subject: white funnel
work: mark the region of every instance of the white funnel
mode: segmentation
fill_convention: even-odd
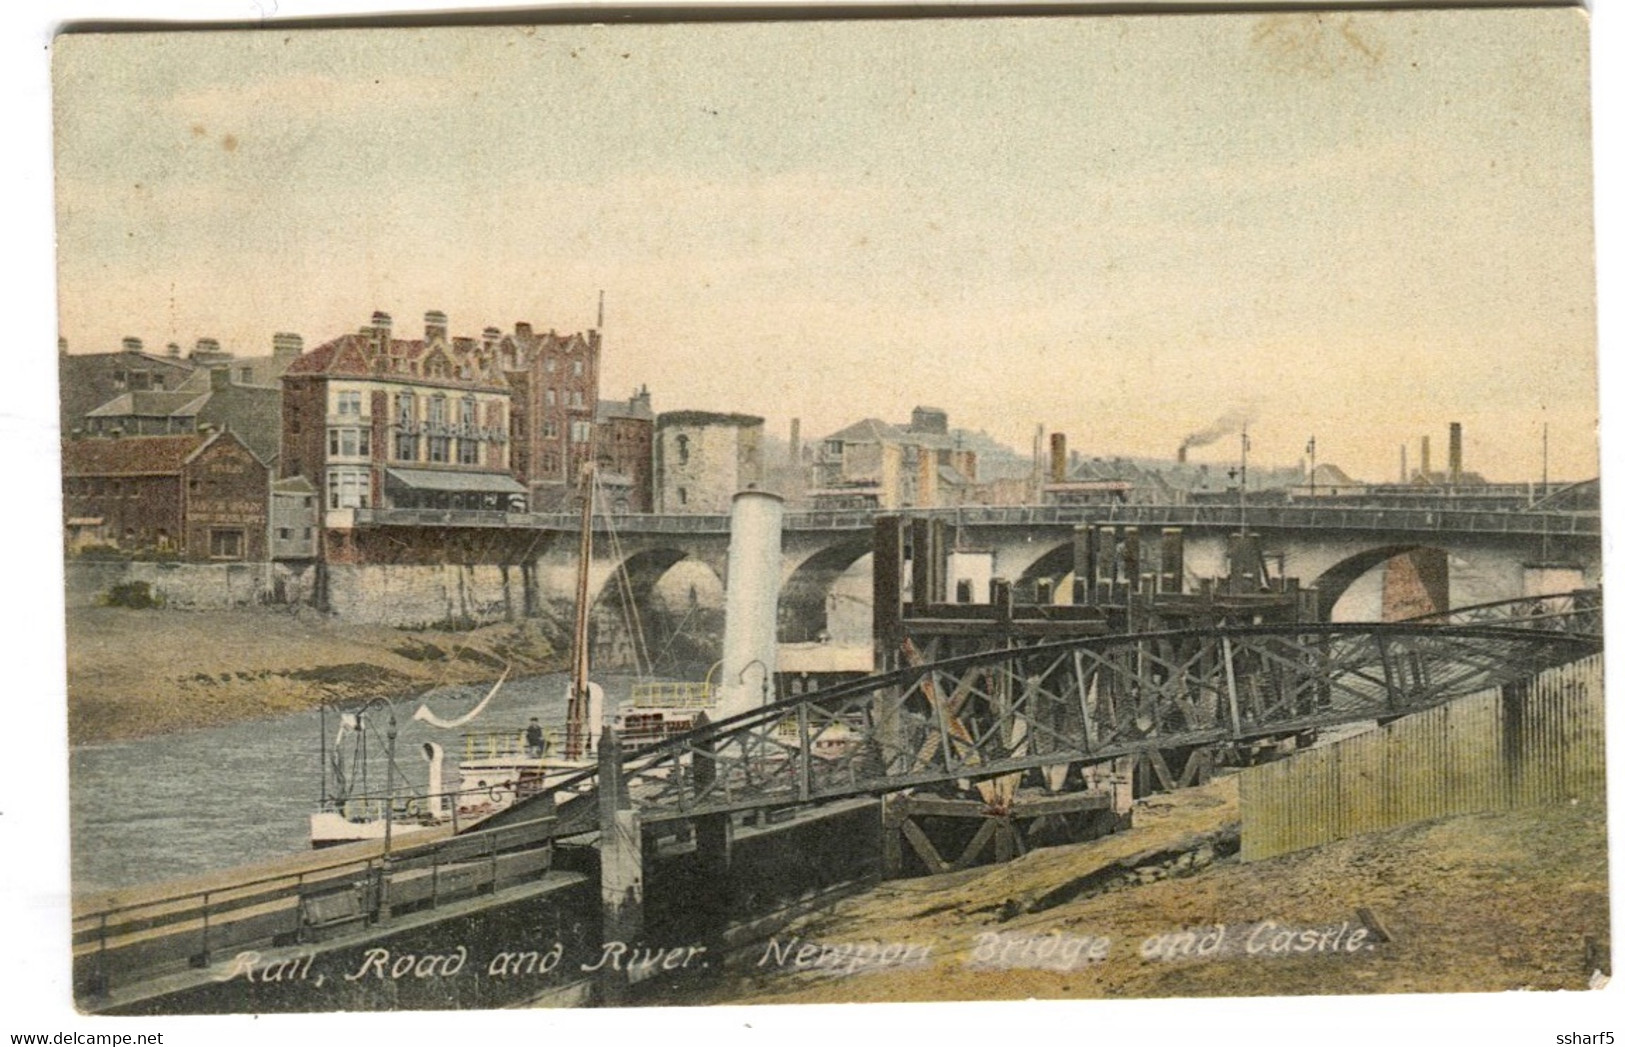
[[[444,751],[439,744],[432,742],[425,742],[422,746],[423,755],[429,766],[428,788],[430,813],[437,819],[448,818],[448,805],[444,794],[443,781]]]
[[[776,669],[777,614],[780,585],[783,502],[780,497],[763,491],[749,490],[736,494],[733,499],[727,567],[723,653],[716,714],[719,719],[754,709],[773,698],[773,675]]]

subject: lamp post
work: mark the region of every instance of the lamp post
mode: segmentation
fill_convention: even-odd
[[[769,704],[769,695],[770,673],[766,665],[759,659],[753,659],[743,666],[738,675],[738,684],[744,686],[746,672],[753,666],[759,667],[762,672],[762,678],[761,689],[763,706]]]

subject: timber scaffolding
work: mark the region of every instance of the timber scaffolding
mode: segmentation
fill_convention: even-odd
[[[1595,597],[1575,598],[1566,612],[1509,614],[1501,623],[1349,625],[1302,623],[1212,627],[1038,641],[911,664],[742,713],[644,750],[624,754],[611,732],[591,767],[459,834],[383,851],[379,844],[311,855],[272,869],[222,874],[204,883],[89,900],[75,909],[75,987],[81,1009],[116,1013],[485,1007],[521,1002],[627,1002],[640,981],[691,976],[795,915],[884,876],[908,872],[911,821],[931,845],[912,852],[926,871],[967,864],[988,848],[1012,854],[1044,834],[1070,831],[1063,821],[1114,809],[1126,786],[1119,761],[1167,751],[1227,755],[1336,724],[1391,721],[1520,680],[1599,651]],[[1092,792],[1113,791],[1112,804],[1053,811],[1009,787],[1041,782],[1058,803]],[[694,943],[640,965],[605,958],[613,943]],[[980,821],[960,820],[958,835],[929,820],[956,818],[938,802],[963,799],[958,782],[973,782]]]

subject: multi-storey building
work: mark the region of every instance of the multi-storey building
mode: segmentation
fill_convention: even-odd
[[[63,476],[67,539],[70,550],[92,545],[111,546],[126,554],[164,554],[191,560],[265,560],[267,553],[270,469],[229,430],[184,435],[70,440],[63,443]]]
[[[756,416],[695,411],[660,413],[654,428],[655,512],[669,513],[728,514],[734,494],[762,483],[764,478],[762,442],[764,420]]]
[[[609,497],[609,507],[616,512],[646,513],[653,510],[653,445],[655,418],[649,392],[645,386],[626,401],[598,401],[594,445],[600,487]]]
[[[816,508],[864,508],[891,509],[964,505],[973,501],[977,483],[977,455],[948,432],[946,414],[938,409],[918,407],[908,426],[895,426],[878,419],[864,419],[825,438],[816,458],[814,488],[808,493]]]
[[[512,398],[513,469],[525,484],[532,507],[542,512],[570,507],[583,464],[594,460],[594,424],[598,403],[601,340],[597,330],[562,335],[555,331],[534,332],[530,324],[520,322],[509,336],[492,327],[485,330],[485,341],[499,353]]]
[[[511,474],[509,431],[510,390],[497,340],[489,329],[484,340],[448,337],[445,314],[427,313],[423,339],[395,339],[390,316],[380,312],[361,331],[331,340],[297,359],[283,376],[282,475],[307,477],[329,514],[329,527],[343,519],[332,513],[373,507],[510,510],[522,507],[525,489]]]

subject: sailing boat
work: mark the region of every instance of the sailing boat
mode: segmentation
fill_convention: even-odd
[[[566,721],[561,732],[542,727],[537,717],[525,728],[490,729],[463,733],[458,768],[459,784],[453,792],[443,790],[445,753],[437,742],[423,742],[423,755],[430,765],[427,793],[395,792],[392,783],[401,776],[395,762],[393,710],[385,766],[385,796],[369,794],[366,778],[369,757],[366,713],[372,702],[358,712],[341,714],[339,733],[327,756],[325,708],[323,719],[324,772],[322,808],[311,815],[311,842],[317,848],[423,830],[447,823],[459,827],[484,819],[595,763],[604,717],[603,690],[589,679],[588,632],[594,491],[592,467],[587,465],[582,476],[583,497],[570,678],[567,687]],[[412,717],[442,729],[465,726],[485,709],[507,678],[506,670],[483,700],[465,715],[449,721],[436,716],[425,702]],[[354,737],[354,751],[346,765],[343,746],[347,737]]]

